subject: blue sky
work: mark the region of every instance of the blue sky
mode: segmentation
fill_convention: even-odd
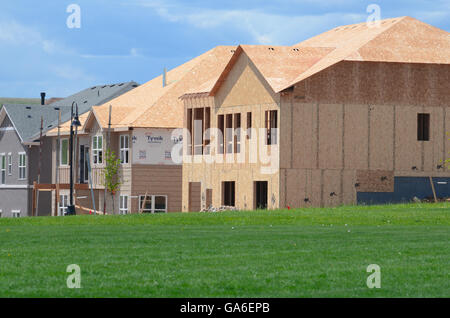
[[[231,0],[227,1],[209,0],[69,0],[16,0],[0,2],[0,97],[39,97],[40,91],[46,91],[49,96],[63,97],[93,85],[128,81],[132,80],[143,83],[159,75],[165,67],[170,69],[218,45],[257,44],[291,45],[339,25],[365,22],[368,15],[366,9],[369,4],[378,4],[381,9],[381,19],[408,15],[450,32],[450,0],[400,0],[396,1],[330,0]],[[69,29],[65,23],[69,15],[65,9],[73,3],[81,7],[81,29]]]

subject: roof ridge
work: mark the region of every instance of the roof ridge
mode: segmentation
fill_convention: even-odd
[[[401,17],[397,17],[381,19],[379,21],[380,23],[387,22],[394,20],[398,20],[400,21],[405,19],[406,18],[412,18],[408,16],[399,16]],[[352,24],[342,25],[341,25],[334,28],[329,31],[334,30],[338,28],[342,28],[356,26],[358,26],[369,23],[367,22],[369,21],[366,21],[362,22]]]
[[[358,36],[352,38],[352,40],[358,39],[358,40],[362,39],[363,41],[349,52],[345,53],[347,47],[343,44],[334,47],[335,49],[331,51],[326,55],[317,63],[313,65],[298,76],[288,85],[282,88],[281,90],[285,89],[304,79],[305,75],[309,71],[313,70],[319,63],[328,57],[335,55],[339,56],[342,51],[342,58],[337,58],[334,62],[326,66],[325,68],[328,68],[336,64],[354,54],[358,54],[359,50],[367,45],[376,39],[381,35],[402,21],[411,17],[403,16],[404,17],[391,18],[380,20],[382,26],[386,22],[393,21],[387,28],[383,26],[371,28],[379,31],[371,35],[367,41],[364,41],[365,34],[358,34]],[[299,43],[295,46],[299,48],[302,47],[309,47],[308,42],[306,46],[302,46],[302,44],[327,33],[335,32],[340,30],[343,28],[348,30],[350,29],[354,29],[355,26],[360,26],[365,24],[368,22],[362,22],[362,23],[343,26],[339,26],[316,36]],[[315,46],[318,47],[327,47],[325,46]],[[309,77],[310,76],[315,73],[313,72]]]
[[[174,87],[180,79],[184,78],[202,59],[207,54],[218,47],[215,47],[195,57],[167,71],[167,75],[168,77],[175,72],[180,71],[181,75],[177,80],[168,83],[166,87],[162,87],[162,90],[157,94],[156,99],[150,106],[134,107],[130,107],[134,109],[123,119],[131,118],[128,123],[121,122],[116,124],[121,125],[131,125],[138,120],[144,114],[149,110],[154,107],[158,100]],[[136,94],[137,91],[139,92],[148,88],[153,89],[151,85],[156,83],[162,79],[162,74],[157,76],[143,84],[138,87],[137,90],[131,93],[133,91],[128,92],[117,97],[118,98],[125,98],[128,93],[132,94]],[[182,72],[181,71],[184,65],[185,66],[190,63],[194,63],[189,69],[189,70]],[[105,107],[106,103],[96,106],[97,107]],[[126,107],[123,105],[113,106],[113,108],[118,107]],[[113,99],[107,103],[109,103],[113,104],[115,99]]]
[[[172,83],[171,89],[175,89],[187,75],[191,73],[195,68],[204,62],[204,60],[207,55],[207,54],[211,54],[215,52],[220,49],[224,49],[229,47],[233,47],[234,46],[230,46],[220,45],[222,46],[217,46],[207,51],[199,56],[198,57],[198,58],[202,57],[202,58],[198,60],[198,62],[194,65],[181,76],[176,82]],[[154,102],[154,103],[143,111],[142,111],[141,115],[142,115],[150,111],[157,105],[159,101],[164,98],[165,94],[161,94]],[[134,125],[139,119],[140,116],[139,116],[131,122],[130,125]]]

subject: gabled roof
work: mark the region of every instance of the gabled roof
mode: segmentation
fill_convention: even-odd
[[[275,92],[277,93],[337,63],[345,60],[356,61],[450,64],[450,42],[449,33],[410,17],[402,17],[391,19],[381,20],[379,27],[370,27],[365,23],[337,27],[329,31],[290,47],[258,46],[240,45],[228,64],[215,82],[205,83],[187,94],[208,93],[213,96],[218,90],[241,54],[245,53]]]
[[[91,110],[92,106],[96,105],[100,105],[109,101],[139,86],[139,84],[135,82],[131,81],[131,82],[112,84],[91,87],[70,96],[58,101],[52,103],[51,105],[56,107],[61,106],[71,106],[73,102],[76,102],[78,105],[80,115]]]
[[[82,124],[87,117],[87,113],[92,109],[92,106],[107,102],[140,86],[137,82],[131,81],[131,82],[94,86],[72,95],[66,98],[56,101],[51,104],[52,107],[70,107],[74,101],[78,106],[80,120]],[[62,133],[70,131],[70,111],[62,114],[60,129]],[[57,133],[57,129],[53,129],[46,134],[49,135],[53,135]],[[58,124],[57,118],[53,125],[56,128]],[[40,107],[46,107],[45,105]]]
[[[211,95],[215,94],[242,53],[246,54],[266,80],[274,92],[278,92],[283,87],[289,83],[306,70],[316,63],[334,48],[325,48],[321,47],[317,48],[294,48],[286,46],[241,45],[240,45],[220,76],[216,80],[213,86],[204,84],[199,90],[210,89]]]
[[[207,52],[172,70],[167,73],[167,85],[163,88],[163,77],[162,75],[142,85],[134,90],[104,104],[93,108],[93,116],[95,116],[101,127],[108,127],[109,111],[109,106],[112,105],[111,124],[112,128],[142,127],[165,128],[179,128],[183,126],[183,115],[184,109],[183,102],[178,98],[184,93],[211,79],[217,77],[228,62],[235,50],[235,46],[219,46]]]
[[[22,142],[31,142],[35,141],[35,134],[39,137],[41,125],[41,117],[43,120],[43,132],[54,127],[53,122],[58,121],[59,112],[61,109],[61,113],[66,113],[70,112],[70,107],[62,106],[57,107],[53,106],[9,104],[3,107],[2,111],[5,111],[12,123],[18,135]]]
[[[319,62],[305,72],[301,74],[282,89],[293,85],[312,75],[317,73],[343,60],[354,61],[388,62],[407,63],[423,63],[450,64],[450,33],[410,17],[401,17],[380,21],[380,27],[369,28],[366,23],[341,26],[302,42],[293,47],[299,48],[306,47],[332,47],[336,48]]]

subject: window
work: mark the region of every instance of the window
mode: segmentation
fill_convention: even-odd
[[[19,179],[22,180],[26,179],[26,154],[24,153],[19,153],[19,162],[18,166],[19,170]]]
[[[241,114],[239,113],[235,114],[234,115],[234,152],[236,153],[240,153],[241,139]]]
[[[0,157],[0,166],[1,176],[1,180],[0,180],[2,185],[4,185],[6,182],[6,158],[5,154],[1,154]]]
[[[139,208],[142,213],[152,213],[152,196],[140,196],[139,201]]]
[[[68,203],[68,195],[61,195],[59,196],[58,209],[58,215],[60,216],[64,216],[67,211]]]
[[[198,108],[194,109],[194,139],[193,137],[194,143],[194,155],[202,155],[203,153],[203,128],[204,119],[203,121],[204,113],[204,109],[202,108]]]
[[[204,115],[204,134],[205,132],[204,141],[204,153],[208,155],[210,154],[210,134],[211,116],[211,111],[209,107],[207,108],[205,108]]]
[[[96,164],[102,164],[103,162],[103,136],[93,136],[93,144],[92,148],[93,156],[93,163]]]
[[[69,163],[69,140],[67,139],[63,139],[61,140],[60,155],[60,165],[68,165]]]
[[[234,207],[235,205],[235,183],[234,181],[232,182],[223,182],[222,185],[222,204],[225,206],[230,206]]]
[[[122,164],[128,164],[129,162],[129,136],[127,135],[124,135],[120,136],[120,159]]]
[[[195,155],[210,154],[210,137],[208,129],[210,128],[211,120],[211,109],[208,107],[202,108],[187,109],[187,129],[190,135],[190,138],[188,138],[187,147],[187,155]]]
[[[187,139],[187,155],[191,155],[193,154],[192,147],[192,143],[193,137],[192,130],[193,114],[193,110],[191,109],[187,109],[187,128],[189,135]]]
[[[21,214],[20,210],[12,210],[11,213],[13,218],[20,218]]]
[[[227,114],[226,117],[226,153],[232,153],[233,151],[233,115],[231,114]]]
[[[167,211],[167,196],[161,195],[149,195],[145,196],[143,195],[139,197],[139,209],[144,213],[166,213]]]
[[[424,114],[418,114],[418,137],[418,141],[429,141],[430,139],[430,114],[426,114],[422,113]]]
[[[251,137],[252,121],[252,114],[251,112],[247,112],[247,139],[250,139]]]
[[[217,136],[218,140],[218,151],[217,149],[218,154],[223,154],[224,152],[224,115],[218,115],[218,122],[217,127],[218,125],[218,130],[219,136]]]
[[[265,112],[265,124],[266,132],[267,140],[266,138],[267,144],[268,145],[272,145],[277,144],[277,110],[271,110]]]
[[[167,197],[165,196],[154,196],[154,201],[153,199],[154,205],[154,213],[166,213],[167,211]]]
[[[119,198],[120,202],[119,203],[119,213],[120,215],[124,215],[128,214],[128,196],[122,195]]]
[[[2,210],[0,208],[0,219],[3,215],[2,214]]]
[[[10,153],[8,153],[8,175],[12,175],[12,154]]]

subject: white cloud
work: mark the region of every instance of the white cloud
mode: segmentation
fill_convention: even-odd
[[[348,24],[360,22],[364,22],[366,18],[366,14],[364,11],[360,14],[344,13],[327,13],[316,15],[286,15],[270,13],[259,10],[240,10],[214,9],[195,7],[189,7],[179,3],[176,4],[152,0],[140,0],[132,4],[152,9],[159,16],[169,22],[187,24],[199,29],[203,29],[226,28],[230,29],[234,28],[250,35],[256,44],[290,45],[299,42],[318,29],[330,28],[342,24]]]
[[[5,48],[0,52],[0,56],[3,60],[12,59],[17,54],[21,55],[21,59],[26,59],[28,64],[25,66],[20,64],[13,67],[9,67],[4,76],[8,77],[6,84],[1,82],[0,90],[7,92],[0,95],[15,95],[10,91],[14,90],[18,91],[17,96],[33,96],[35,92],[30,93],[33,87],[35,90],[60,91],[65,92],[71,88],[80,86],[80,83],[90,83],[96,80],[94,76],[86,72],[83,68],[78,65],[79,54],[74,50],[58,43],[57,41],[50,39],[45,36],[36,29],[11,19],[2,17],[0,20],[0,47]],[[74,64],[68,66],[67,61]],[[55,94],[62,96],[60,92]]]
[[[0,43],[4,45],[25,46],[37,47],[47,53],[52,54],[59,50],[60,52],[62,49],[56,42],[52,40],[46,39],[37,31],[27,26],[21,24],[13,20],[0,20]]]
[[[76,67],[69,65],[52,65],[49,69],[53,74],[59,78],[71,81],[77,80],[78,81],[88,81],[88,82],[92,81],[96,78],[86,73],[83,70],[78,67]]]
[[[129,54],[123,55],[105,55],[89,54],[85,54],[79,55],[83,58],[88,59],[94,59],[101,58],[101,59],[108,58],[132,58],[143,57],[143,56],[139,51],[137,48],[131,48],[129,52]]]

